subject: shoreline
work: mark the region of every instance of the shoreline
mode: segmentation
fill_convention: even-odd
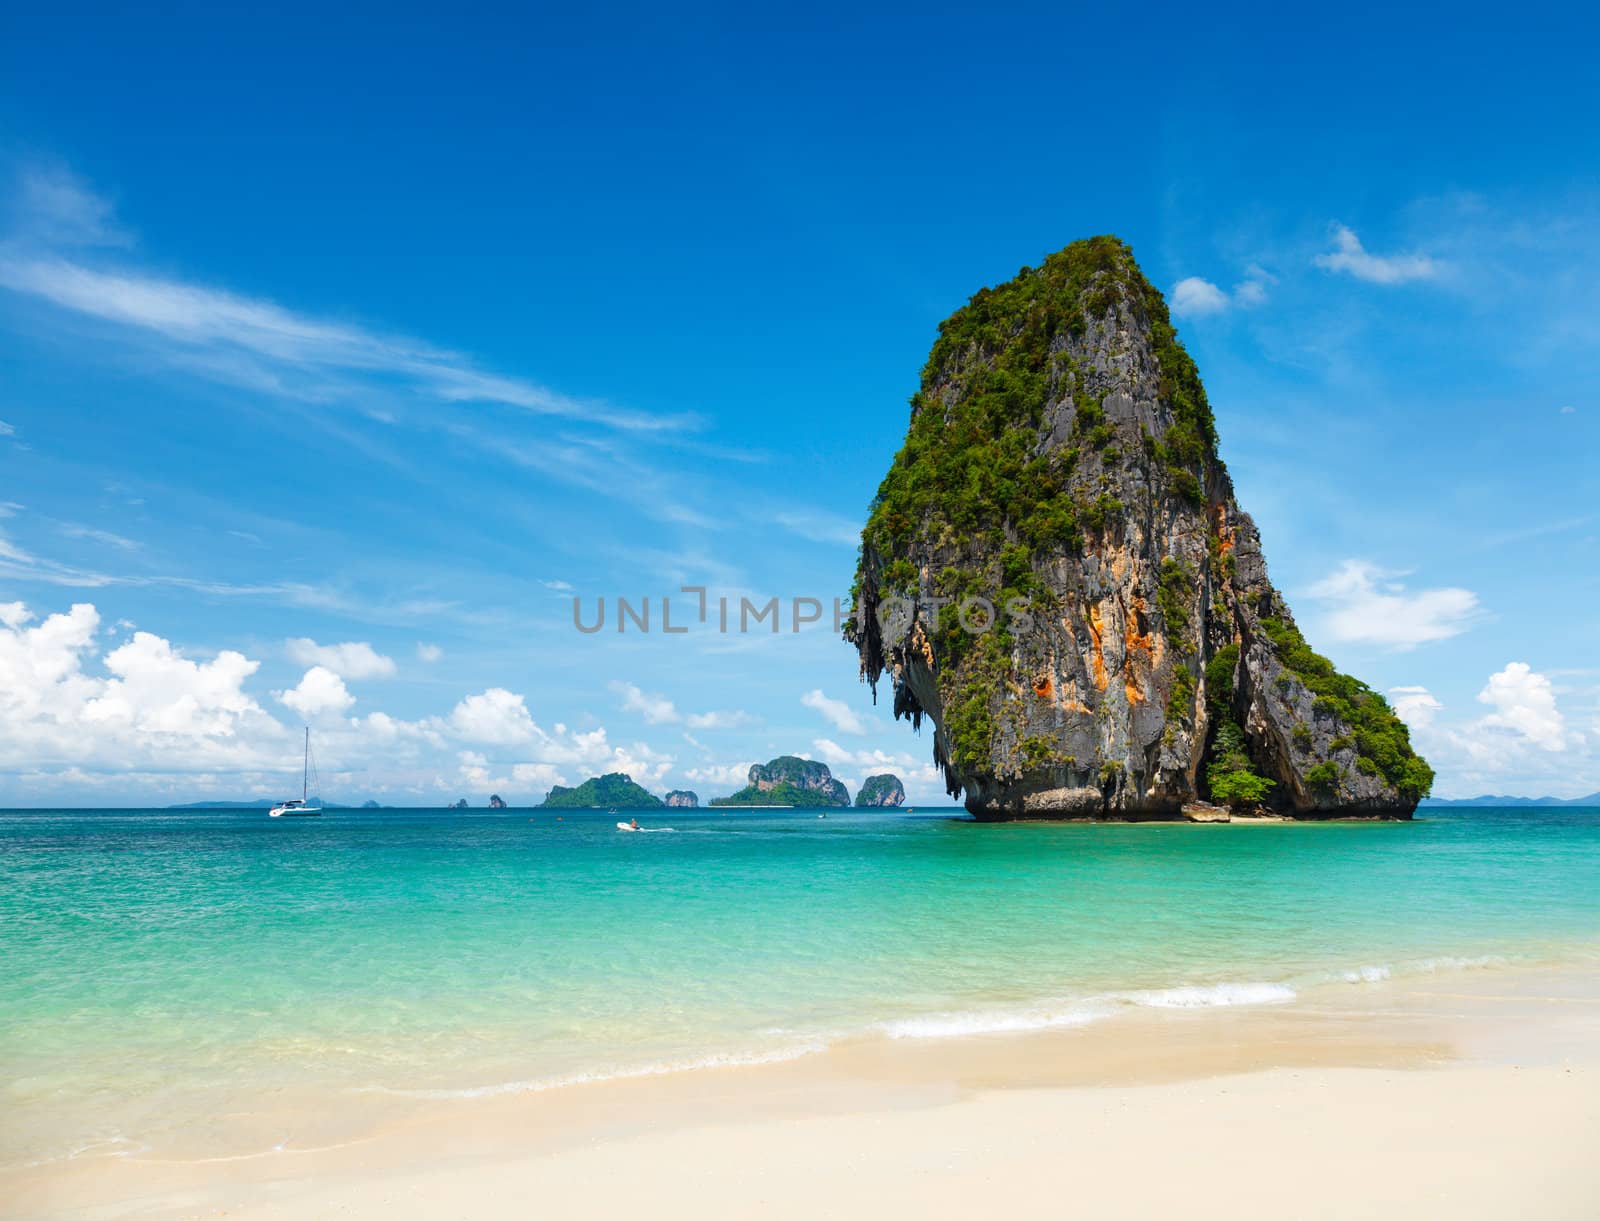
[[[1387,1131],[1429,1114],[1438,1122],[1434,1169],[1408,1178],[1401,1163],[1358,1192],[1363,1166],[1349,1166],[1345,1207],[1311,1215],[1357,1215],[1356,1202],[1430,1205],[1406,1191],[1472,1180],[1475,1166],[1513,1153],[1592,1204],[1600,1202],[1600,1171],[1563,1157],[1600,1145],[1600,967],[1508,966],[1334,985],[1281,1004],[1133,1009],[1112,1020],[1028,1031],[912,1038],[856,1038],[786,1061],[607,1079],[554,1089],[420,1100],[367,1135],[318,1144],[311,1115],[301,1137],[276,1150],[223,1158],[83,1157],[0,1173],[7,1216],[232,1215],[498,1215],[537,1191],[561,1216],[629,1207],[731,1217],[755,1208],[758,1187],[792,1180],[780,1198],[758,1195],[768,1215],[808,1215],[843,1202],[845,1215],[899,1208],[914,1198],[934,1217],[979,1207],[978,1189],[1003,1180],[998,1201],[1028,1215],[1060,1166],[1059,1150],[1035,1162],[1022,1155],[1053,1124],[1080,1155],[1076,1193],[1104,1192],[1086,1215],[1119,1215],[1114,1179],[1099,1162],[1207,1151],[1212,1165],[1191,1168],[1202,1179],[1245,1155],[1311,1173],[1304,1134],[1266,1121],[1290,1112],[1338,1140]],[[1480,1187],[1451,1200],[1455,1215],[1494,1215],[1484,1201],[1508,1201]],[[1385,1144],[1324,1150],[1386,1164]],[[846,1157],[850,1181],[814,1173],[828,1158]],[[738,1175],[723,1174],[730,1144],[744,1149]],[[796,1173],[797,1150],[813,1146],[813,1173]],[[1236,1197],[1215,1199],[1217,1215],[1238,1215]],[[1508,1154],[1501,1127],[1514,1121],[1517,1138]],[[924,1199],[927,1175],[945,1187]],[[1482,1112],[1481,1129],[1457,1119]],[[1524,1216],[1580,1215],[1553,1209]]]

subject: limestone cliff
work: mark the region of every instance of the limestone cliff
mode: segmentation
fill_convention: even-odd
[[[906,797],[904,786],[897,776],[886,773],[868,776],[863,782],[857,794],[855,803],[857,807],[870,807],[891,808],[904,806]]]
[[[697,808],[699,799],[695,792],[684,790],[672,790],[665,795],[664,804],[670,808]]]
[[[1165,303],[1115,237],[1077,242],[999,287],[983,290],[942,325],[915,396],[907,439],[884,480],[863,533],[854,615],[845,627],[872,687],[888,671],[897,716],[934,722],[933,752],[951,791],[978,817],[1166,818],[1194,799],[1266,807],[1299,817],[1409,817],[1433,776],[1382,696],[1336,670],[1308,647],[1268,576],[1255,525],[1235,500],[1204,389],[1171,324]]]

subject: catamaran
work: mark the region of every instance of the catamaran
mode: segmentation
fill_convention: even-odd
[[[322,809],[319,796],[318,805],[312,807],[309,803],[309,774],[312,766],[309,748],[309,728],[307,725],[304,744],[302,798],[285,800],[270,810],[269,816],[273,818],[288,817],[316,817],[321,815]]]

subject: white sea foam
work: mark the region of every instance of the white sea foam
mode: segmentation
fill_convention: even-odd
[[[959,1011],[933,1014],[881,1023],[876,1029],[893,1039],[934,1039],[986,1034],[1014,1033],[1081,1026],[1105,1016],[1105,1009],[1085,1002],[1074,1002],[1068,1007],[1049,1006],[1020,1009],[998,1009]]]
[[[1267,982],[1224,982],[1210,985],[1191,985],[1118,994],[1117,998],[1139,1006],[1162,1008],[1195,1008],[1284,1003],[1296,999],[1296,990],[1287,984]]]
[[[1385,981],[1392,977],[1392,969],[1386,965],[1366,965],[1358,968],[1342,972],[1342,979],[1352,983],[1371,983]]]
[[[1420,960],[1409,966],[1410,970],[1429,973],[1444,971],[1480,969],[1498,967],[1509,965],[1510,960],[1500,955],[1466,956],[1456,956],[1445,955]]]

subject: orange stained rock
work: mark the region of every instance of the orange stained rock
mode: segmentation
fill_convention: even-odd
[[[1104,620],[1098,604],[1090,607],[1087,622],[1092,640],[1092,662],[1095,682],[1098,689],[1104,691],[1109,683],[1104,660],[1103,643]]]
[[[1053,684],[1050,676],[1046,676],[1034,681],[1033,687],[1035,694],[1043,698],[1050,698],[1053,693]]]
[[[1226,506],[1220,503],[1214,507],[1214,513],[1216,519],[1214,529],[1218,539],[1218,549],[1219,557],[1224,557],[1232,551],[1235,545],[1235,529],[1226,523]]]
[[[1141,595],[1135,594],[1130,598],[1130,611],[1127,617],[1125,627],[1125,647],[1128,655],[1141,654],[1148,660],[1153,648],[1153,642],[1145,613],[1147,604]],[[1146,629],[1142,634],[1138,628],[1142,622],[1146,625]]]
[[[1146,604],[1142,596],[1135,594],[1130,599],[1130,611],[1125,622],[1125,651],[1124,682],[1125,696],[1130,704],[1136,705],[1144,702],[1143,679],[1151,670],[1153,642],[1145,614]],[[1141,633],[1138,626],[1145,624],[1146,630]]]

